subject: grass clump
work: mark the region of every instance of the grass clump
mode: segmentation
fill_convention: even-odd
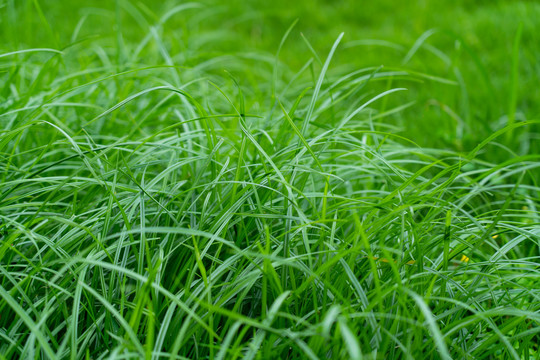
[[[38,1],[4,2],[2,31],[10,40],[0,56],[1,93],[0,134],[0,353],[2,358],[175,359],[295,358],[408,359],[534,359],[540,357],[539,244],[540,237],[538,123],[531,109],[519,110],[520,41],[529,37],[527,22],[514,37],[510,102],[502,111],[486,94],[485,100],[499,117],[485,128],[472,114],[465,84],[450,48],[439,49],[428,43],[429,32],[410,43],[396,64],[362,66],[346,55],[361,42],[337,35],[331,47],[317,46],[293,24],[289,29],[276,26],[273,51],[253,50],[250,35],[242,29],[243,17],[230,18],[236,4],[214,8],[210,3],[167,3],[160,6],[127,1],[93,7],[61,3],[78,16],[59,17],[57,8]],[[413,59],[426,50],[450,62],[452,74],[418,68]],[[432,128],[415,128],[412,114],[426,104],[444,110],[418,120],[440,119]],[[21,26],[42,30],[37,47]],[[423,105],[424,87],[435,89]],[[368,42],[400,49],[404,44]],[[444,126],[449,114],[455,121],[450,130]],[[104,30],[103,22],[115,25],[112,32]],[[213,24],[227,23],[222,32]]]

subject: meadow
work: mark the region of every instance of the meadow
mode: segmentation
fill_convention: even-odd
[[[0,359],[540,359],[540,2],[521,0],[466,1],[242,0],[159,1],[139,0],[0,0]]]

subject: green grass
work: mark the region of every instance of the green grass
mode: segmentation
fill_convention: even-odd
[[[393,0],[361,4],[357,1],[206,1],[200,2],[0,0],[0,358],[108,359],[540,359],[540,94],[537,89],[540,78],[540,5],[531,1],[425,1],[408,5]]]

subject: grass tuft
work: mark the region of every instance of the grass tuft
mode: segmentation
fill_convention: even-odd
[[[540,338],[540,164],[538,100],[526,77],[538,77],[536,30],[539,18],[531,15],[498,44],[511,47],[510,51],[491,46],[488,19],[501,19],[500,27],[511,29],[502,12],[537,14],[537,5],[519,1],[476,4],[468,14],[458,4],[442,1],[437,12],[429,5],[419,9],[388,1],[365,6],[387,14],[394,24],[408,26],[399,14],[413,14],[423,28],[407,33],[384,23],[369,23],[382,39],[373,39],[357,21],[363,17],[346,1],[331,8],[321,2],[276,3],[273,11],[267,4],[207,1],[199,3],[115,1],[110,4],[25,0],[0,4],[0,89],[0,358],[101,359],[346,359],[538,359]],[[495,70],[504,65],[511,77],[503,79]],[[426,19],[434,15],[440,23],[436,30]],[[501,53],[509,54],[507,65],[500,63]],[[476,42],[485,34],[486,49]],[[461,19],[463,28],[455,28],[454,18]]]

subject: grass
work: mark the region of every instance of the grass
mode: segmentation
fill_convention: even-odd
[[[129,1],[101,2],[0,1],[0,261],[0,358],[103,359],[297,359],[540,359],[540,192],[539,41],[539,5],[528,1],[401,3],[386,0],[358,11],[357,2],[273,2],[207,1],[199,3]]]

